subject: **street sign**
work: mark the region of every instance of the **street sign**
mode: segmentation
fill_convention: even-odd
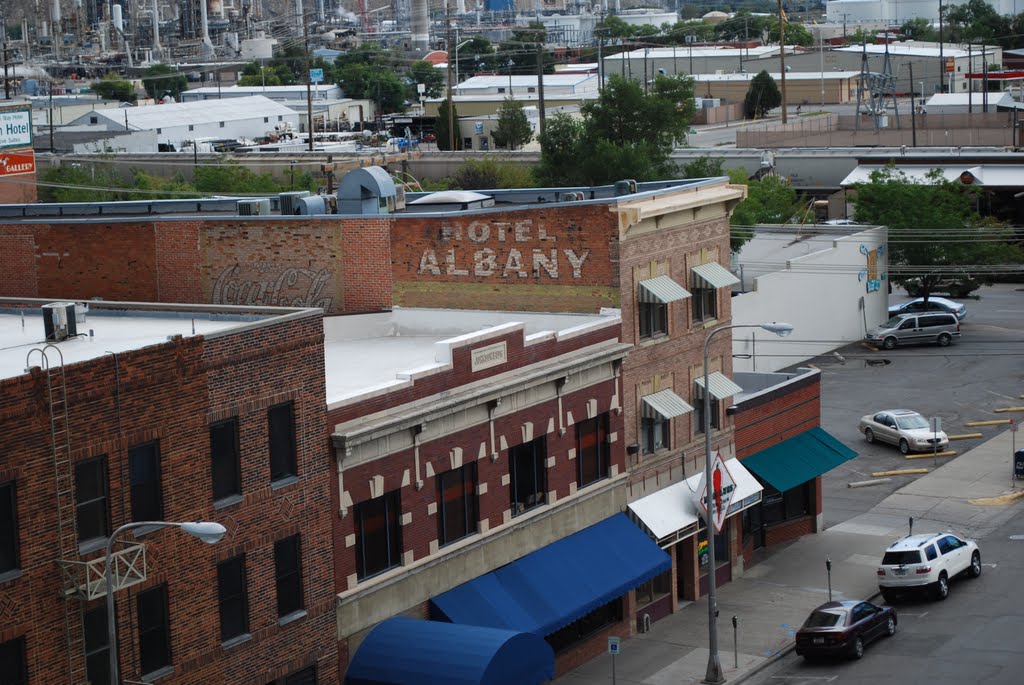
[[[0,111],[0,147],[32,147],[32,140],[31,113],[29,109],[6,109]]]
[[[324,78],[324,73],[322,68],[313,68],[309,70],[310,82],[313,83],[318,83],[323,82]]]
[[[1014,433],[1016,433],[1018,429],[1018,425],[1015,419],[1011,418],[1010,421],[1010,431]]]
[[[702,475],[697,489],[698,497],[697,506],[708,524],[713,525],[716,533],[721,532],[729,506],[736,488],[735,482],[726,467],[719,451],[715,450],[712,456],[712,493],[710,511],[707,502],[708,498],[707,493],[706,473]]]
[[[615,636],[608,636],[608,653],[612,655],[619,654],[620,650],[620,638]]]
[[[936,433],[940,432],[942,430],[941,425],[941,417],[931,417],[929,420],[931,432]]]

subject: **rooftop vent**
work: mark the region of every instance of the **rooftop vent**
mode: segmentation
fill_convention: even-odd
[[[77,335],[77,330],[75,310],[75,304],[70,302],[56,302],[41,306],[45,333],[45,339],[50,342],[59,342]]]
[[[239,216],[256,216],[269,215],[271,210],[270,200],[266,198],[262,199],[242,200],[238,201],[237,207]]]
[[[281,215],[292,215],[299,214],[298,207],[298,200],[310,196],[310,193],[307,189],[302,191],[294,191],[279,193]]]

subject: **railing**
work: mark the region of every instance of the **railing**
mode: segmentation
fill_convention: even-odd
[[[62,572],[63,593],[65,597],[89,600],[101,598],[106,595],[106,560],[104,555],[89,561],[57,560]],[[146,548],[145,544],[121,540],[116,540],[111,558],[112,569],[112,585],[114,592],[144,582],[147,577]]]

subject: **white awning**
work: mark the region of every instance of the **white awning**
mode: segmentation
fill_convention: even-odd
[[[698,531],[700,518],[696,502],[698,496],[697,489],[703,474],[699,473],[682,482],[676,483],[627,505],[632,514],[659,543],[666,540],[669,545]],[[726,461],[725,466],[736,485],[728,511],[730,516],[761,501],[762,487],[753,475],[741,464],[740,460],[734,458]]]
[[[720,288],[729,287],[740,282],[741,280],[715,261],[693,267],[694,274],[712,288]]]
[[[667,304],[682,299],[691,297],[691,293],[684,288],[670,277],[665,275],[645,280],[639,282],[639,301],[646,303],[656,303]]]
[[[742,388],[732,381],[719,371],[715,371],[710,373],[708,378],[710,387],[711,396],[718,400],[722,400],[742,392]],[[704,378],[702,374],[696,378],[696,383],[699,389],[698,395],[703,399]]]
[[[694,411],[694,408],[671,390],[667,389],[642,397],[642,414],[644,418],[652,418],[671,419]]]

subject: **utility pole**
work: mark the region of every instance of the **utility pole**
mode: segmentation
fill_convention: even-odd
[[[787,124],[786,76],[785,59],[784,14],[782,4],[782,0],[778,0],[778,10],[780,41],[780,63],[781,85],[780,89],[781,93],[782,122],[783,126]]]
[[[939,77],[940,92],[945,92],[945,87],[944,89],[946,78],[943,44],[943,24],[944,20],[943,15],[943,0],[939,0],[939,28],[938,32],[939,42],[939,60],[940,62]]]
[[[448,112],[448,135],[449,151],[456,150],[454,134],[454,111],[452,73],[452,57],[451,5],[450,0],[446,0],[445,5],[445,16],[446,32],[447,70]]]
[[[310,66],[309,45],[308,22],[304,10],[300,4],[300,9],[303,13],[301,17],[302,21],[303,29],[306,81],[307,109],[308,151],[313,153],[314,147],[314,135],[313,126],[312,103],[311,81]]]
[[[909,66],[910,82],[911,103],[912,125],[912,146],[916,148],[917,146],[916,131],[916,107],[914,101],[914,92],[913,87],[914,83],[913,72],[913,65],[911,61],[908,65]],[[922,92],[921,97],[923,102],[924,93]]]
[[[544,87],[544,32],[539,32],[537,46],[537,64],[538,86],[539,124],[539,135],[543,137],[545,129],[545,110]]]

